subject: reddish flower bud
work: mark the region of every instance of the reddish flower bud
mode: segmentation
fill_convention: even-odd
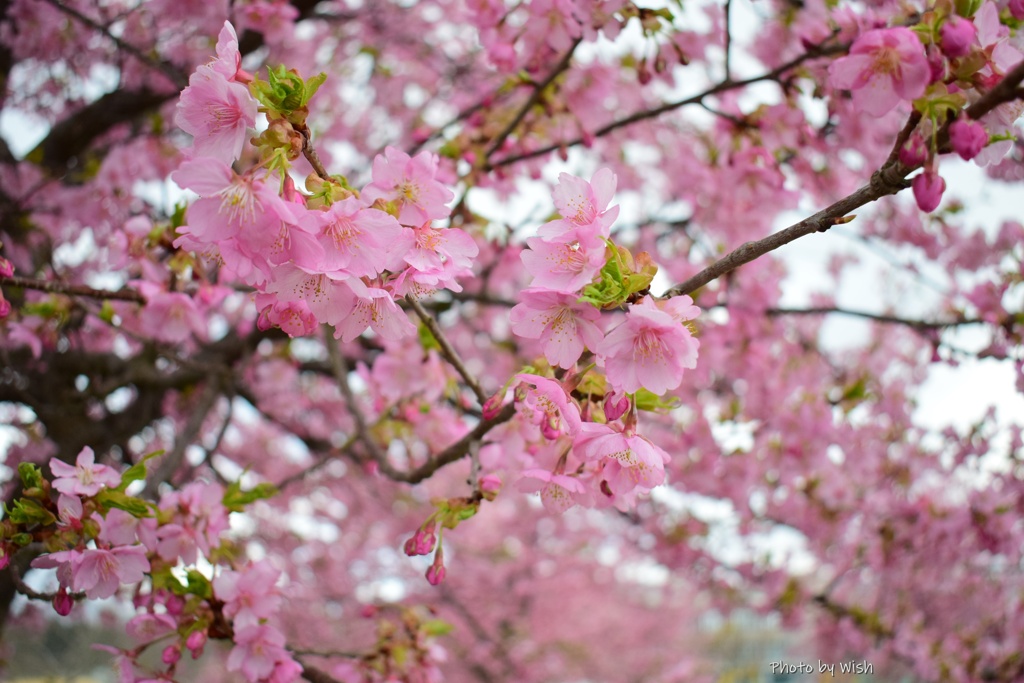
[[[951,124],[949,131],[951,147],[965,160],[972,160],[988,143],[989,137],[983,125],[978,122],[967,119],[959,119]]]
[[[929,169],[915,177],[912,183],[912,188],[917,204],[922,211],[929,212],[934,211],[938,206],[946,186],[944,180],[933,170]]]
[[[431,565],[427,570],[425,575],[429,583],[435,586],[444,581],[446,574],[446,569],[443,565],[441,566]]]
[[[1011,14],[1015,19],[1024,20],[1024,0],[1010,0],[1008,7]]]
[[[628,396],[624,395],[616,399],[616,392],[612,391],[604,397],[603,408],[606,419],[610,422],[618,419],[628,411],[631,405]]]
[[[13,276],[14,271],[13,266],[7,258],[0,257],[0,276],[7,277]]]
[[[164,664],[170,666],[175,664],[181,659],[181,648],[180,644],[176,643],[166,647],[163,651],[161,658]]]
[[[923,165],[927,157],[927,149],[923,137],[917,133],[913,133],[909,139],[901,148],[899,152],[899,158],[900,162],[907,166],[914,167]]]
[[[482,415],[485,420],[492,420],[498,415],[501,409],[504,398],[504,391],[493,395],[486,400],[482,408]]]
[[[193,659],[197,659],[202,653],[207,639],[207,635],[205,631],[193,631],[188,637],[185,643],[186,647],[190,652]]]
[[[970,53],[971,47],[977,35],[977,30],[973,22],[954,15],[943,24],[940,30],[940,46],[943,52],[950,58],[957,58],[965,56]]]
[[[61,586],[55,596],[52,603],[55,610],[60,616],[66,616],[71,612],[73,605],[73,600],[65,588],[66,587]]]

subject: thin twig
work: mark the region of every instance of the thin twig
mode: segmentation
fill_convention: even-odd
[[[476,379],[468,370],[459,355],[445,335],[436,321],[412,293],[406,295],[406,299],[421,320],[428,328],[440,346],[442,353],[463,379],[466,384],[475,394],[481,405],[485,403],[488,397],[484,392]]]
[[[338,342],[333,337],[333,329],[325,325],[323,329],[324,341],[333,375],[340,391],[354,420],[358,437],[364,444],[373,459],[383,468],[387,462],[386,454],[380,448],[372,436],[348,380],[349,371],[345,360],[338,348]]]
[[[188,85],[188,80],[182,72],[170,64],[150,57],[135,46],[112,34],[109,29],[86,15],[71,7],[67,6],[56,0],[46,0],[54,7],[99,32],[109,39],[121,50],[133,56],[145,65],[162,73],[178,88],[182,89]]]
[[[494,152],[501,148],[505,141],[522,121],[532,108],[539,100],[543,93],[556,77],[566,69],[571,61],[572,56],[582,39],[578,38],[573,43],[559,62],[542,82],[536,84],[527,100],[508,124],[492,141],[484,153],[483,161],[486,162]]]
[[[640,111],[612,122],[596,130],[591,137],[599,138],[617,129],[656,117],[684,106],[701,103],[707,97],[763,81],[777,80],[780,76],[808,60],[843,52],[849,48],[846,43],[831,46],[817,45],[801,55],[761,75],[738,81],[724,80],[696,95],[651,109]],[[490,170],[547,154],[562,149],[583,144],[585,139],[578,137],[568,141],[563,141],[523,153],[509,156],[485,165],[485,170]]]
[[[140,293],[130,288],[125,287],[116,291],[97,289],[83,285],[77,285],[60,282],[17,276],[6,277],[0,276],[0,286],[4,285],[54,293],[88,297],[99,299],[122,300],[145,304],[146,300]]]
[[[725,81],[731,81],[731,40],[732,42],[730,21],[731,9],[731,4],[732,0],[726,0],[724,11],[724,61]]]
[[[785,316],[789,315],[806,316],[835,314],[863,318],[883,323],[902,325],[919,330],[932,330],[971,325],[986,324],[985,320],[976,319],[931,320],[909,319],[887,314],[879,314],[836,307],[813,307],[804,309],[786,308],[771,308],[764,310],[768,316]]]

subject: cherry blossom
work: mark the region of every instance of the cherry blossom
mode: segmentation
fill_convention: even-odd
[[[923,95],[929,76],[929,68],[921,43],[912,31],[903,27],[879,29],[866,32],[855,40],[848,56],[838,59],[829,66],[830,81],[834,87],[852,91],[854,104],[861,110],[875,116],[882,116],[902,102],[912,100]]]
[[[96,494],[104,487],[117,487],[120,483],[121,477],[117,472],[108,466],[100,464],[95,464],[95,455],[91,447],[86,446],[78,454],[75,466],[71,466],[56,458],[51,459],[49,465],[55,477],[53,484],[54,489],[64,494],[83,496],[91,496]]]

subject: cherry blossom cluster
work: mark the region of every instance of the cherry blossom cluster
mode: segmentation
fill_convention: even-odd
[[[1024,44],[1000,20],[1000,4],[991,2],[942,4],[923,15],[918,24],[911,27],[873,28],[858,35],[846,56],[836,59],[829,67],[830,82],[833,88],[851,91],[854,108],[873,117],[885,116],[902,102],[912,102],[924,121],[899,151],[899,160],[910,168],[923,167],[924,171],[912,180],[913,195],[921,211],[931,212],[938,208],[947,185],[938,172],[938,133],[945,121],[952,120],[948,128],[949,145],[961,158],[985,166],[999,162],[1012,149],[1012,126],[1024,109],[1019,101],[1003,104],[976,122],[963,109],[977,95],[996,83],[1024,57]],[[1018,21],[1024,17],[1024,8],[1018,3],[1010,3],[1009,11]]]
[[[43,476],[40,469],[25,462],[18,468],[25,491],[0,527],[0,565],[7,566],[18,553],[33,553],[32,568],[53,569],[59,586],[50,599],[57,614],[70,615],[76,600],[109,598],[134,585],[134,602],[139,613],[127,623],[127,632],[138,645],[126,650],[102,647],[115,654],[122,681],[170,681],[184,650],[198,659],[208,638],[230,639],[234,645],[226,663],[229,670],[240,672],[248,682],[288,683],[297,679],[303,669],[285,648],[284,636],[274,621],[282,601],[277,586],[281,572],[264,561],[246,563],[239,568],[218,567],[211,578],[196,568],[199,561],[216,564],[226,540],[229,513],[273,492],[265,487],[242,493],[239,487],[197,481],[163,495],[156,505],[125,493],[129,485],[146,477],[145,459],[122,474],[96,461],[92,448],[82,449],[73,465],[51,458],[52,483]],[[151,646],[162,645],[163,672],[151,672],[138,659]]]
[[[509,315],[514,333],[525,340],[537,340],[545,358],[561,374],[561,381],[530,372],[517,374],[511,382],[518,413],[512,427],[504,428],[505,453],[513,453],[521,443],[527,453],[519,485],[520,491],[540,492],[545,508],[561,512],[577,504],[587,506],[613,504],[621,508],[631,506],[637,495],[663,483],[669,454],[637,433],[638,396],[653,400],[682,384],[684,370],[695,368],[699,345],[687,323],[700,313],[688,296],[656,301],[647,291],[656,269],[647,254],[634,255],[610,241],[610,229],[618,214],[618,206],[609,206],[616,188],[616,175],[606,168],[597,171],[590,182],[563,172],[552,198],[562,216],[541,226],[537,236],[529,239],[521,260],[533,280]],[[485,405],[485,416],[494,413],[504,397],[504,390]],[[576,368],[584,352],[590,362],[586,368]]]
[[[177,184],[200,195],[190,206],[175,246],[210,256],[220,264],[220,278],[241,281],[256,289],[261,328],[278,326],[290,335],[312,334],[319,322],[334,326],[336,337],[349,342],[370,328],[383,339],[393,340],[414,334],[416,329],[395,301],[408,295],[419,296],[441,289],[462,290],[457,279],[468,274],[478,249],[471,237],[458,228],[437,228],[432,222],[447,218],[453,193],[438,180],[438,157],[425,151],[413,157],[391,147],[373,161],[372,180],[360,191],[350,188],[344,178],[313,175],[306,182],[307,195],[299,192],[287,172],[292,162],[305,152],[309,133],[304,123],[309,99],[323,81],[319,76],[306,81],[293,72],[270,70],[267,82],[242,74],[235,30],[226,22],[217,44],[217,59],[197,69],[179,99],[177,122],[195,138],[191,156],[171,177]],[[245,173],[236,173],[230,165],[241,157],[258,111],[267,115],[268,129],[252,139],[261,160]],[[252,88],[245,88],[240,81],[250,80]]]

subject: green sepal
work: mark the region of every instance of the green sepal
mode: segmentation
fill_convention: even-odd
[[[257,500],[270,498],[278,492],[277,487],[270,483],[262,483],[258,484],[248,491],[241,491],[241,481],[236,481],[229,485],[223,497],[223,504],[229,511],[236,512],[242,512],[246,506]]]
[[[607,245],[606,252],[606,261],[599,274],[599,279],[583,288],[579,301],[589,303],[599,308],[616,308],[648,289],[658,269],[645,251],[635,258],[627,248],[616,245],[609,240],[605,240]]]
[[[935,120],[942,120],[950,113],[955,115],[961,111],[966,103],[966,97],[961,93],[950,93],[944,83],[937,83],[930,86],[923,97],[914,101],[914,108],[925,117]]]
[[[41,469],[37,466],[31,463],[23,462],[18,465],[18,472],[25,489],[42,488],[44,479]]]
[[[656,395],[644,388],[641,388],[633,395],[637,409],[652,412],[661,412],[673,409],[679,406],[680,402],[679,398],[674,396],[666,398]]]
[[[30,499],[22,498],[14,502],[13,507],[7,509],[6,516],[13,522],[17,524],[37,524],[48,525],[56,523],[56,517],[39,503]]]

